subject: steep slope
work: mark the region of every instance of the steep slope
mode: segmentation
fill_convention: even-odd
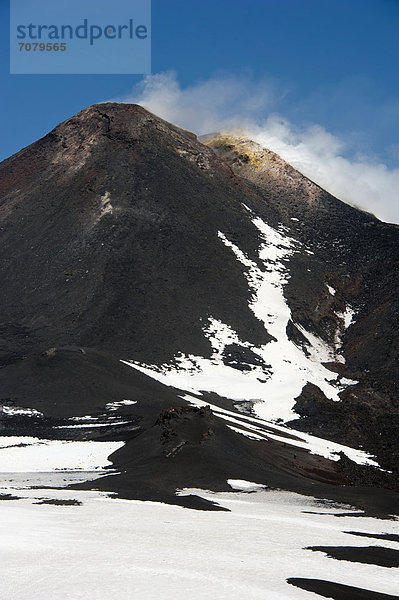
[[[165,122],[136,105],[103,104],[88,108],[0,165],[0,301],[2,309],[0,346],[1,430],[4,436],[27,435],[60,440],[125,440],[127,444],[110,457],[119,473],[96,482],[96,486],[135,498],[176,500],[175,489],[189,486],[225,490],[229,476],[356,504],[375,512],[391,512],[397,497],[388,491],[381,495],[371,488],[345,490],[341,484],[396,488],[394,477],[379,470],[367,453],[375,454],[380,465],[393,471],[397,466],[397,336],[389,316],[396,308],[396,268],[398,228],[384,224],[330,196],[276,157],[250,143],[217,136],[203,145],[194,135]],[[292,431],[284,422],[337,444]],[[375,335],[378,329],[391,340],[391,344]],[[179,419],[168,422],[171,408]],[[379,270],[382,285],[375,287]]]
[[[239,137],[215,135],[205,141],[233,170],[235,174],[249,183],[263,196],[265,204],[277,212],[279,222],[290,229],[293,236],[307,248],[306,253],[296,253],[291,256],[288,268],[290,275],[283,291],[290,308],[293,322],[309,329],[333,346],[338,346],[346,365],[330,365],[346,377],[360,382],[342,392],[339,404],[330,402],[312,385],[306,386],[294,409],[304,419],[293,421],[292,426],[332,439],[340,439],[346,443],[365,446],[377,454],[386,465],[397,466],[399,462],[398,446],[399,420],[398,386],[399,382],[399,336],[396,324],[399,313],[399,226],[380,222],[374,217],[336,199],[290,166],[277,155],[253,142]],[[259,215],[268,217],[260,208]]]
[[[250,221],[243,219],[241,186],[228,168],[190,134],[171,126],[136,106],[110,104],[90,108],[59,126],[43,139],[1,164],[1,244],[2,286],[0,299],[8,325],[3,329],[1,355],[6,362],[37,348],[70,345],[104,347],[125,355],[131,353],[144,360],[164,360],[179,352],[196,351],[209,354],[209,344],[202,337],[201,320],[212,314],[217,318],[232,320],[236,331],[246,332],[254,343],[265,341],[266,335],[248,308],[249,293],[242,269],[227,250],[222,247],[214,233],[220,227],[253,257],[258,245],[258,232]]]

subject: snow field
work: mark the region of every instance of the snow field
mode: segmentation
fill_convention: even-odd
[[[360,517],[345,516],[338,518],[332,515],[355,512],[349,507],[333,508],[297,494],[278,491],[257,491],[253,493],[213,493],[200,490],[181,490],[181,494],[195,493],[227,507],[231,512],[198,511],[157,503],[111,499],[100,493],[65,490],[32,490],[23,492],[26,499],[0,502],[0,539],[2,600],[42,600],[47,597],[62,600],[130,600],[134,598],[149,600],[196,600],[246,598],[253,600],[312,600],[319,596],[288,585],[286,579],[290,577],[318,578],[395,595],[397,588],[397,574],[395,569],[335,560],[303,548],[316,545],[360,546],[379,545],[397,549],[398,543],[353,536],[343,531],[357,531],[381,533],[398,533],[396,522]],[[61,506],[32,504],[38,497],[72,499],[82,502],[82,506]],[[240,482],[241,486],[254,486],[248,482]],[[323,514],[309,514],[303,511],[312,511]]]

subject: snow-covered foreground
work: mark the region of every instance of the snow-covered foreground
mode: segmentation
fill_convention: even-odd
[[[198,511],[157,503],[111,499],[101,492],[35,490],[18,490],[21,500],[4,500],[0,502],[0,572],[2,600],[43,600],[49,598],[60,600],[188,600],[229,600],[241,598],[257,600],[308,600],[321,597],[289,585],[285,579],[292,577],[317,578],[391,594],[397,593],[397,574],[396,569],[337,560],[326,557],[324,553],[307,550],[307,546],[383,546],[387,548],[399,548],[396,542],[353,536],[344,531],[372,533],[399,533],[396,522],[351,516],[353,509],[346,507],[335,508],[294,493],[262,490],[251,493],[214,493],[195,490],[198,494],[221,504],[232,512],[214,512]],[[45,497],[49,499],[78,500],[83,504],[77,506],[38,504],[33,503]],[[249,482],[230,482],[232,486],[244,489],[257,489]],[[16,492],[12,487],[0,489],[0,493]],[[348,514],[337,519],[336,514]]]
[[[239,401],[246,400],[255,401],[254,408],[257,415],[265,419],[289,421],[297,416],[293,409],[296,399],[308,381],[317,386],[330,400],[339,401],[339,393],[348,386],[358,382],[341,377],[324,366],[327,362],[346,362],[340,353],[342,333],[352,324],[354,312],[348,304],[344,312],[336,314],[339,324],[335,333],[335,347],[330,346],[298,323],[295,328],[302,334],[306,348],[299,346],[287,336],[287,327],[292,319],[291,311],[284,296],[284,287],[290,277],[286,261],[299,249],[300,243],[288,236],[284,228],[275,230],[258,217],[251,220],[258,230],[262,239],[258,254],[262,269],[225,236],[223,232],[218,232],[219,239],[234,255],[237,261],[243,266],[252,296],[248,306],[274,340],[259,348],[240,338],[229,325],[211,317],[203,330],[212,347],[212,358],[190,355],[177,355],[173,363],[160,366],[142,364],[131,361],[124,361],[163,383],[197,394],[203,391],[214,392],[222,396]],[[251,371],[242,371],[226,364],[223,356],[226,346],[236,344],[244,348],[248,348],[263,361],[264,366],[252,366]],[[335,295],[335,290],[327,285],[328,294]]]

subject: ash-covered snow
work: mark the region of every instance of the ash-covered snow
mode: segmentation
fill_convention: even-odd
[[[102,217],[107,214],[112,214],[113,210],[113,207],[111,203],[110,192],[106,191],[104,195],[100,197],[100,216]]]

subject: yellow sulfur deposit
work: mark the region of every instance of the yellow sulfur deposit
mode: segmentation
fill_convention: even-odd
[[[245,163],[249,163],[259,170],[276,162],[277,155],[275,153],[263,148],[257,143],[239,136],[229,135],[219,135],[207,141],[206,144],[211,147],[224,147],[234,152]]]

